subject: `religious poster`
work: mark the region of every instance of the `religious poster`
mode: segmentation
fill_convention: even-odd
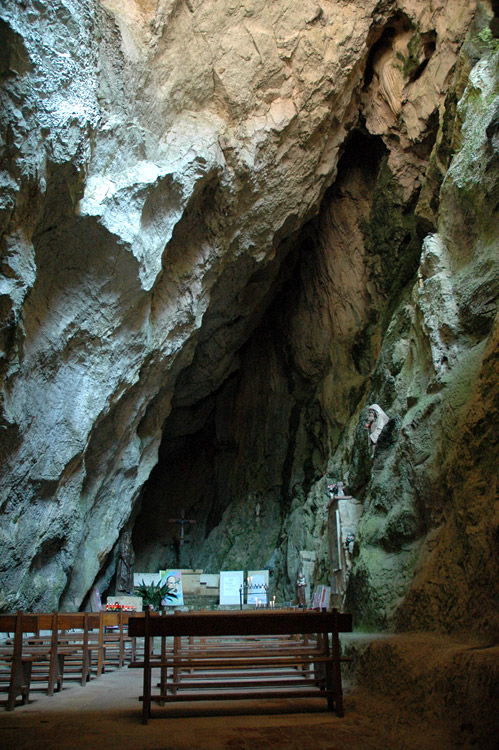
[[[314,592],[311,608],[315,610],[317,609],[321,609],[321,602],[323,597],[325,586],[323,585],[317,585]]]
[[[219,601],[221,605],[229,605],[240,604],[241,599],[240,598],[243,585],[244,571],[220,571],[220,597]]]
[[[320,605],[320,610],[328,610],[330,605],[331,587],[327,586],[324,586],[321,594]]]
[[[330,605],[331,593],[331,586],[319,585],[315,589],[311,605],[311,609],[318,610],[328,610]]]
[[[247,582],[248,586],[247,593],[247,603],[250,604],[265,606],[267,605],[267,595],[269,576],[268,570],[260,570],[258,571],[248,571],[248,575]]]
[[[168,586],[168,591],[161,602],[162,606],[183,606],[184,602],[183,597],[182,581],[181,570],[162,570],[160,573],[161,585],[165,585]]]

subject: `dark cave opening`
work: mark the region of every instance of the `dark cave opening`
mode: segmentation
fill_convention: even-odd
[[[364,390],[362,385],[372,368],[374,356],[371,341],[380,317],[373,306],[364,304],[363,320],[349,340],[331,322],[336,302],[354,291],[343,288],[341,279],[334,280],[335,264],[349,263],[351,248],[342,236],[341,214],[335,215],[338,205],[355,206],[352,227],[358,235],[357,250],[362,263],[365,227],[370,221],[370,208],[386,150],[381,140],[358,128],[346,140],[335,183],[326,193],[316,217],[307,223],[294,238],[289,238],[279,269],[264,300],[265,310],[252,310],[252,317],[260,323],[253,328],[239,316],[236,328],[251,332],[231,355],[234,363],[227,378],[209,395],[194,403],[192,383],[199,380],[202,365],[212,357],[209,334],[201,335],[203,354],[179,377],[170,415],[165,422],[158,462],[142,492],[133,538],[138,570],[152,570],[177,565],[218,569],[238,563],[248,568],[262,566],[276,550],[270,544],[275,544],[291,509],[302,502],[310,488],[323,475],[329,455]],[[334,356],[339,345],[344,366],[355,372],[355,379],[344,389],[342,413],[328,413],[321,402],[324,383],[335,369]],[[255,500],[276,526],[270,538],[250,527]],[[178,528],[168,520],[182,513],[196,521],[179,558],[178,552]],[[208,313],[206,327],[214,331],[217,345],[229,344],[234,325],[212,327]],[[248,299],[254,284],[269,286],[264,269],[255,271],[238,297]],[[336,291],[332,301],[323,283],[331,273]],[[247,531],[244,549],[239,548],[238,524]],[[224,309],[220,300],[212,315],[219,322]],[[301,310],[307,310],[307,324],[303,327]],[[407,233],[400,238],[402,246],[408,244]]]

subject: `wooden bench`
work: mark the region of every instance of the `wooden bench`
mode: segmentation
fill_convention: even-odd
[[[173,653],[177,658],[172,671],[171,685],[166,685],[167,671],[163,666],[161,670],[161,680],[158,684],[163,694],[167,688],[175,695],[179,689],[213,687],[217,676],[213,671],[221,668],[231,659],[227,666],[232,683],[238,687],[254,687],[256,678],[263,679],[264,687],[277,686],[291,687],[292,683],[302,688],[316,684],[319,674],[324,678],[322,661],[323,649],[320,635],[316,637],[305,634],[292,636],[231,636],[211,638],[204,637],[183,639],[179,636],[173,637]],[[273,665],[273,673],[269,676],[268,657],[281,656],[281,663]],[[161,656],[163,660],[168,652],[163,638]],[[214,668],[209,666],[213,659],[222,660],[221,664],[216,664]],[[254,664],[256,657],[264,658],[265,663]],[[220,678],[227,684],[228,670]],[[251,665],[247,660],[247,652],[251,652]],[[237,665],[237,669],[233,669],[233,664]]]
[[[135,613],[131,612],[117,611],[100,612],[103,632],[104,667],[108,666],[123,667],[126,662],[132,660],[135,656],[135,640],[128,635],[128,625],[129,619],[134,617]]]
[[[129,616],[134,613],[118,611],[103,611],[95,613],[59,613],[61,625],[69,630],[76,628],[76,632],[67,632],[61,635],[61,641],[79,646],[86,655],[88,662],[88,680],[92,669],[98,677],[109,667],[121,667],[134,657],[134,639],[129,638],[127,633]]]
[[[18,699],[20,695],[22,704],[26,704],[29,699],[32,665],[39,657],[23,652],[23,636],[27,633],[36,633],[38,627],[36,618],[31,615],[25,615],[20,611],[16,614],[0,614],[0,633],[7,637],[13,634],[13,641],[9,642],[7,640],[0,645],[0,689],[8,692],[6,707],[9,712],[15,708]]]
[[[114,612],[86,613],[39,613],[27,614],[20,612],[16,614],[0,615],[0,632],[5,634],[4,642],[0,644],[0,689],[8,691],[7,708],[12,711],[19,696],[26,704],[33,684],[42,684],[48,695],[61,690],[64,678],[75,676],[83,687],[89,680],[93,666],[98,676],[110,665],[122,666],[135,656],[135,639],[130,638],[127,633],[128,619],[132,613]]]
[[[25,657],[32,657],[33,662],[31,674],[31,683],[46,683],[45,690],[48,696],[52,696],[54,692],[62,690],[64,674],[64,665],[66,657],[73,657],[79,652],[79,647],[61,640],[61,615],[55,610],[53,613],[39,613],[24,615],[25,622],[33,621],[36,626],[36,632],[32,635],[23,638],[22,652]],[[31,626],[29,632],[33,632]]]
[[[178,613],[161,617],[136,617],[129,620],[129,636],[144,638],[144,659],[128,666],[143,669],[142,723],[146,725],[151,713],[151,701],[161,704],[173,701],[228,700],[258,698],[321,697],[326,699],[328,708],[343,717],[339,633],[352,631],[352,616],[338,612],[288,611],[265,610],[209,613]],[[152,672],[155,668],[160,670],[159,693],[152,695]],[[151,654],[150,641],[155,637],[162,638],[161,654]],[[303,640],[292,640],[289,636],[303,635]]]
[[[84,612],[72,613],[63,612],[58,614],[59,644],[63,647],[71,646],[72,652],[65,657],[64,672],[65,679],[77,678],[82,686],[85,686],[91,677],[92,654],[98,650],[98,645],[90,642],[89,633],[89,614]]]
[[[134,657],[135,641],[128,634],[128,621],[135,613],[119,611],[102,611],[98,613],[89,613],[90,641],[98,647],[96,671],[98,676],[109,667],[122,668],[126,661],[130,661]]]

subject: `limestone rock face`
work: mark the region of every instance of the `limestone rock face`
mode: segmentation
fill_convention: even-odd
[[[233,2],[119,0],[17,0],[1,11],[3,169],[0,211],[2,268],[1,313],[1,607],[80,607],[93,585],[108,586],[121,532],[132,527],[138,569],[153,570],[179,561],[171,519],[183,510],[194,520],[184,560],[207,570],[269,566],[278,593],[292,599],[297,566],[305,560],[310,584],[328,582],[326,483],[340,474],[365,506],[357,538],[350,597],[357,618],[372,622],[421,623],[429,606],[441,628],[449,611],[456,615],[484,564],[487,587],[496,580],[492,551],[498,524],[492,510],[495,327],[497,263],[497,164],[496,57],[486,44],[459,52],[475,16],[475,3],[412,0]],[[374,400],[393,418],[371,466],[366,455],[361,413]],[[478,24],[488,22],[486,3],[477,13]],[[463,485],[476,500],[475,506],[459,494]],[[461,568],[471,544],[470,567]],[[483,477],[474,463],[485,460]]]
[[[414,634],[388,635],[383,638],[375,639],[357,656],[356,651],[362,641],[353,638],[347,648],[357,665],[357,681],[371,698],[379,701],[379,709],[372,707],[372,713],[389,715],[391,726],[411,726],[411,742],[422,731],[421,747],[447,745],[450,749],[477,746],[492,750],[499,727],[497,716],[489,709],[496,701],[499,662],[497,645],[491,644],[488,648],[479,642],[460,641],[455,637],[416,633]],[[419,707],[419,718],[415,720],[413,708],[416,700]],[[436,726],[442,733],[442,737],[435,737]],[[386,734],[382,728],[380,734]]]

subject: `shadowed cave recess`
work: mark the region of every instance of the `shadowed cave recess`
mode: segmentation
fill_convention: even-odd
[[[205,4],[57,0],[51,5],[27,0],[2,9],[2,129],[4,140],[1,217],[1,439],[2,474],[0,556],[2,610],[88,607],[93,586],[112,594],[120,537],[131,530],[137,570],[147,573],[176,566],[206,571],[268,569],[277,601],[296,601],[297,572],[306,572],[308,598],[318,584],[332,585],[335,605],[353,612],[356,627],[380,630],[427,630],[497,639],[499,511],[497,502],[498,92],[497,9],[493,3],[368,2]],[[340,481],[352,501],[351,538],[340,581],[331,524],[335,509],[328,487]],[[389,417],[371,456],[365,427],[370,404],[378,404]],[[178,527],[170,518],[195,519],[180,550]]]
[[[179,563],[178,530],[169,520],[183,513],[196,521],[182,552],[185,565],[215,570],[268,568],[276,574],[275,585],[281,598],[291,600],[295,597],[294,568],[300,568],[300,538],[286,542],[286,521],[296,508],[298,523],[305,525],[299,536],[305,536],[307,520],[300,517],[309,492],[313,495],[309,534],[324,538],[324,529],[315,528],[317,512],[324,527],[325,505],[330,501],[327,485],[342,477],[327,465],[328,457],[335,450],[342,427],[340,414],[324,405],[324,399],[342,401],[341,413],[361,409],[367,391],[367,378],[374,361],[366,329],[383,328],[382,311],[388,300],[380,300],[380,311],[372,307],[347,330],[339,329],[348,379],[343,386],[335,376],[331,356],[336,344],[332,305],[341,304],[343,268],[339,265],[354,250],[346,223],[351,222],[351,231],[376,231],[372,196],[386,169],[387,154],[381,140],[357,129],[347,138],[334,186],[327,191],[317,216],[285,241],[280,265],[272,282],[259,273],[248,285],[270,285],[261,309],[250,310],[250,332],[234,355],[228,378],[215,392],[192,404],[189,382],[198,376],[193,366],[179,375],[170,415],[165,422],[158,463],[144,489],[133,535],[140,570],[172,567]],[[397,226],[392,228],[394,256],[403,255],[403,271],[398,264],[385,280],[400,293],[416,272],[419,252],[416,224],[394,200]],[[357,448],[364,473],[356,487],[361,493],[371,467],[362,440]],[[341,230],[349,235],[347,246],[339,246],[337,211],[343,218]],[[329,561],[325,558],[318,561],[324,583],[329,584]],[[365,290],[356,288],[352,292],[361,298]],[[210,358],[210,339],[206,340],[206,356]],[[321,290],[321,284],[328,287],[326,296]]]

